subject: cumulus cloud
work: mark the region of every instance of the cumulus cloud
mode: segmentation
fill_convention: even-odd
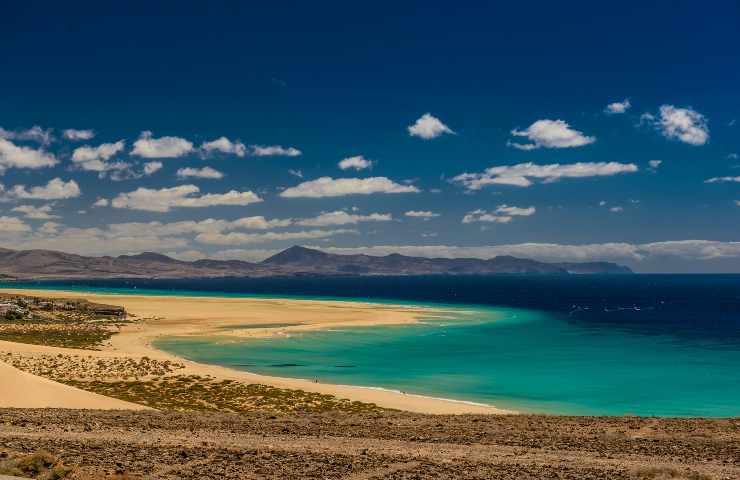
[[[151,131],[143,131],[138,140],[134,143],[134,147],[131,154],[145,158],[176,158],[187,154],[193,151],[193,144],[188,140],[178,137],[167,136],[158,138],[154,138]]]
[[[648,161],[649,170],[655,171],[660,167],[663,162],[662,160],[652,160]]]
[[[336,179],[329,177],[321,177],[315,180],[304,182],[294,187],[289,188],[281,192],[280,196],[286,198],[312,198],[335,197],[349,195],[363,195],[381,193],[417,193],[421,191],[413,185],[401,185],[385,177],[355,178],[348,178]]]
[[[44,129],[39,126],[34,126],[29,129],[12,131],[0,127],[0,138],[11,140],[26,141],[34,141],[43,145],[47,145],[54,141],[52,129]]]
[[[469,212],[463,217],[462,222],[466,224],[471,223],[483,222],[490,223],[508,223],[512,221],[513,217],[518,216],[530,216],[536,213],[536,207],[517,207],[504,204],[499,206],[492,212],[481,209],[479,209]]]
[[[368,169],[373,166],[373,162],[364,158],[364,156],[360,155],[345,158],[338,163],[338,167],[343,170],[353,169],[359,171],[359,170]]]
[[[32,233],[29,228],[24,230],[14,238],[6,240],[6,244],[12,248],[29,249],[50,249],[85,255],[109,255],[133,253],[138,253],[144,251],[165,251],[186,248],[190,242],[184,238],[162,237],[148,234],[133,236],[123,236],[105,228],[66,228],[59,224],[48,222]]]
[[[79,197],[82,194],[78,184],[73,180],[66,182],[57,177],[51,180],[45,186],[37,186],[27,189],[25,185],[17,185],[7,191],[6,196],[13,199],[48,200],[59,200]]]
[[[288,169],[288,173],[291,175],[299,178],[303,178],[304,176],[302,170],[298,169]]]
[[[221,179],[225,176],[223,173],[210,167],[204,167],[202,168],[182,168],[177,170],[176,175],[180,178],[187,178],[194,177],[192,178],[211,179]]]
[[[581,132],[570,127],[569,124],[561,120],[555,120],[543,119],[535,122],[524,130],[513,129],[510,133],[514,136],[525,137],[531,142],[523,144],[509,141],[508,145],[521,150],[532,150],[540,148],[570,148],[584,146],[595,142],[596,138],[592,136],[586,136]]]
[[[285,147],[278,145],[269,146],[255,145],[251,145],[250,148],[252,155],[260,157],[267,156],[285,156],[292,157],[299,156],[303,153],[299,149],[292,147]]]
[[[454,177],[452,181],[462,185],[469,190],[478,190],[489,185],[509,185],[523,187],[528,187],[532,185],[534,180],[540,180],[547,184],[563,178],[580,178],[600,176],[610,176],[625,173],[638,172],[638,167],[634,164],[626,164],[615,162],[581,162],[573,164],[553,164],[539,165],[529,162],[508,166],[501,166],[488,168],[483,173],[464,173]]]
[[[248,148],[241,142],[237,140],[233,141],[223,136],[210,142],[204,142],[200,147],[205,153],[218,152],[235,155],[239,157],[245,157]]]
[[[482,209],[478,209],[467,213],[462,219],[462,223],[466,224],[479,222],[494,223],[508,223],[512,221],[512,217],[507,215],[498,215],[494,213],[490,213],[487,211]]]
[[[536,208],[532,206],[528,207],[521,207],[511,206],[504,204],[498,206],[495,212],[499,214],[503,214],[513,216],[530,216],[536,214]]]
[[[125,142],[121,140],[114,143],[104,143],[96,147],[88,146],[84,146],[76,148],[73,153],[72,158],[73,163],[84,170],[102,173],[114,170],[124,170],[130,168],[129,164],[125,162],[115,162],[109,163],[108,160],[125,149]]]
[[[99,198],[93,203],[92,207],[107,207],[110,205],[110,201],[108,199],[104,198]]]
[[[629,99],[625,99],[624,101],[611,103],[606,106],[604,110],[606,114],[622,114],[631,108],[631,103]]]
[[[710,138],[707,118],[700,113],[690,108],[679,108],[672,105],[662,105],[659,109],[659,113],[658,117],[652,114],[646,113],[641,116],[641,124],[646,124],[651,125],[659,131],[666,138],[680,141],[691,145],[698,146],[706,144]]]
[[[355,224],[362,222],[377,222],[392,221],[393,219],[391,214],[374,213],[366,215],[351,214],[345,211],[339,210],[331,212],[325,212],[316,217],[299,220],[296,222],[298,225],[316,227]]]
[[[266,230],[291,226],[294,222],[293,219],[267,219],[263,216],[252,216],[238,219],[229,223],[226,227],[226,229],[236,229],[241,228],[245,229]]]
[[[740,176],[724,176],[722,177],[713,177],[708,179],[703,183],[725,183],[740,182]]]
[[[50,219],[59,218],[58,216],[52,214],[52,205],[45,205],[38,207],[30,205],[21,205],[12,209],[13,212],[22,213],[25,217],[29,219],[40,220],[46,220]]]
[[[114,208],[159,212],[167,212],[174,208],[201,208],[215,206],[243,206],[263,201],[260,197],[251,191],[241,192],[234,190],[221,194],[212,194],[196,195],[201,191],[197,186],[188,184],[170,188],[155,189],[141,188],[131,192],[120,194],[110,202]]]
[[[357,234],[357,230],[345,229],[335,229],[333,230],[312,230],[292,232],[240,233],[242,232],[220,233],[205,233],[197,235],[195,240],[200,243],[215,245],[235,245],[267,242],[272,241],[284,241],[288,240],[292,241],[310,239],[319,239],[348,234]]]
[[[31,231],[31,227],[21,220],[15,217],[4,216],[0,216],[0,236],[4,236],[6,234],[12,234],[23,233]]]
[[[151,161],[153,162],[148,162],[144,164],[144,170],[143,168],[144,175],[149,176],[155,173],[163,168],[163,163],[158,161]]]
[[[6,139],[0,137],[0,175],[9,168],[26,169],[39,169],[56,165],[58,161],[54,155],[43,150],[39,150],[28,147],[18,146]]]
[[[609,211],[613,213],[620,213],[624,211],[624,208],[620,206],[614,206],[609,208]]]
[[[421,218],[427,220],[431,218],[437,217],[441,214],[430,211],[425,211],[411,210],[404,213],[405,217],[417,218]]]
[[[455,132],[446,125],[439,119],[429,113],[425,113],[412,125],[407,127],[410,136],[415,136],[427,140],[433,139],[445,134],[455,134]]]
[[[63,131],[63,135],[65,139],[73,141],[80,141],[89,140],[95,137],[95,132],[90,129],[67,129]]]

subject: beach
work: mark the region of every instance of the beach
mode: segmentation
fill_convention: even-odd
[[[268,376],[190,361],[155,348],[152,343],[158,338],[178,336],[222,336],[226,338],[266,337],[319,329],[345,327],[379,327],[412,324],[425,316],[443,315],[443,312],[424,307],[341,301],[245,298],[99,294],[51,290],[1,289],[5,293],[63,299],[76,298],[98,303],[122,306],[136,322],[123,325],[101,350],[85,350],[83,356],[99,362],[114,362],[120,366],[124,359],[139,361],[144,358],[160,365],[173,364],[180,366],[175,373],[181,376],[207,377],[221,381],[232,381],[309,392],[376,405],[380,407],[429,414],[500,414],[513,412],[493,406],[430,397],[368,387],[322,383],[312,379],[299,379]],[[0,341],[0,350],[13,356],[19,365],[55,356],[81,357],[81,351],[75,349]],[[268,324],[281,324],[275,328],[268,328]],[[261,328],[243,328],[256,324]],[[124,368],[119,374],[128,376]],[[107,370],[112,376],[115,367]]]

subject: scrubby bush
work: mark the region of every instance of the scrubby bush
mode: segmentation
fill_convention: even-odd
[[[59,459],[50,453],[44,450],[40,450],[32,454],[8,459],[0,463],[0,474],[18,476],[48,480],[59,480],[67,477],[72,471],[72,469],[63,465]]]

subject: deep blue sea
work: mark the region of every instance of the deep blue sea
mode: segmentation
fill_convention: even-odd
[[[62,282],[23,284],[35,288],[59,288],[101,292],[176,295],[303,297],[441,305],[450,312],[449,318],[428,318],[419,325],[331,330],[267,339],[225,342],[221,339],[166,338],[157,345],[187,358],[271,375],[318,379],[329,382],[381,387],[428,395],[492,404],[521,411],[570,414],[690,416],[740,416],[740,275],[519,276],[501,276],[458,276],[189,280]]]

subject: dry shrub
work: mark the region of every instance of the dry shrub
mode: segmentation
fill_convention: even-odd
[[[688,470],[682,471],[672,467],[644,467],[635,470],[633,476],[636,480],[713,480],[711,476],[697,472]]]
[[[40,450],[32,454],[13,457],[0,462],[0,474],[25,477],[43,480],[56,480],[67,478],[72,471],[72,469],[63,465],[59,458],[44,450]]]

